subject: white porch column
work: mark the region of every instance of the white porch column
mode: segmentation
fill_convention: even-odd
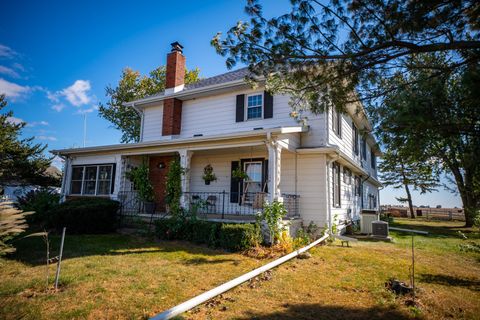
[[[186,149],[182,149],[178,151],[180,156],[180,164],[181,166],[185,171],[184,175],[182,175],[181,184],[182,193],[181,202],[181,206],[184,208],[188,208],[188,195],[185,195],[186,192],[189,192],[190,178],[190,166],[191,158],[193,154],[193,152]]]
[[[267,143],[269,163],[268,173],[269,177],[269,202],[274,202],[272,201],[276,200],[280,202],[283,202],[283,198],[281,196],[280,184],[281,174],[281,154],[282,146],[275,141],[271,141]]]

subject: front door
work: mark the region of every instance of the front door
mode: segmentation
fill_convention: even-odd
[[[152,183],[155,195],[156,211],[159,212],[166,212],[166,205],[165,201],[166,189],[166,177],[170,167],[171,162],[176,158],[173,156],[153,156],[149,158],[149,174],[151,183]]]

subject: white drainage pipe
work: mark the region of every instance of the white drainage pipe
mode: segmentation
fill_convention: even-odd
[[[152,320],[163,320],[170,319],[191,309],[211,299],[216,296],[221,294],[263,273],[293,258],[326,240],[330,236],[327,234],[304,247],[284,256],[265,265],[249,272],[245,274],[197,296],[157,315],[149,319]]]

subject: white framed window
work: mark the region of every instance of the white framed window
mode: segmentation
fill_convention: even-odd
[[[336,207],[341,207],[341,199],[340,201],[341,195],[341,177],[340,166],[338,163],[334,162],[332,165],[332,172],[333,180],[332,178],[333,186],[333,206]]]
[[[332,111],[332,128],[336,135],[340,138],[341,138],[341,127],[342,123],[341,121],[342,117],[338,110],[334,109]]]
[[[247,95],[247,99],[246,118],[247,120],[260,119],[262,118],[263,110],[263,94],[253,94],[251,95]]]
[[[251,203],[256,193],[262,192],[262,179],[263,165],[262,161],[249,161],[244,163],[244,172],[248,175],[248,179],[245,179],[243,187],[243,191],[245,195],[245,200],[247,203]]]
[[[113,170],[114,166],[113,164],[104,164],[100,165],[94,165],[72,166],[72,175],[70,187],[70,195],[107,195],[111,194],[112,186],[114,180],[113,176],[114,174]]]

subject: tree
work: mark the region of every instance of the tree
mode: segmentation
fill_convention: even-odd
[[[140,137],[140,116],[133,108],[124,106],[124,103],[143,98],[147,96],[161,93],[164,89],[165,85],[166,68],[162,66],[150,72],[148,76],[141,76],[139,72],[128,68],[123,69],[120,80],[116,87],[106,86],[106,95],[109,99],[106,105],[100,103],[99,108],[99,112],[100,116],[111,122],[115,128],[122,131],[121,143],[138,142]],[[197,68],[185,72],[185,84],[193,83],[199,80],[199,69]]]
[[[50,166],[52,158],[46,157],[44,152],[48,145],[36,144],[32,143],[33,137],[25,139],[20,139],[20,133],[27,123],[12,121],[13,117],[13,112],[0,113],[0,184],[5,184],[13,181],[28,184],[46,186],[59,185],[59,178],[46,174],[46,170]],[[4,109],[7,105],[7,101],[5,99],[5,95],[0,95],[0,110]]]
[[[435,167],[427,162],[419,161],[409,158],[408,154],[402,156],[402,145],[389,146],[383,154],[381,163],[379,164],[380,176],[382,183],[386,186],[392,186],[396,189],[405,188],[406,197],[396,198],[399,202],[407,203],[409,207],[411,219],[415,218],[410,188],[413,187],[414,190],[420,190],[421,194],[434,191],[439,185],[439,180]]]
[[[265,76],[268,91],[288,93],[293,97],[291,103],[297,114],[301,114],[304,109],[319,113],[333,106],[343,111],[348,103],[360,100],[364,102],[384,95],[391,88],[379,85],[380,81],[391,78],[398,71],[405,71],[408,66],[408,58],[413,54],[433,52],[449,52],[450,62],[440,69],[433,69],[432,75],[440,75],[480,60],[480,2],[473,0],[437,0],[427,1],[419,0],[407,1],[403,0],[375,1],[332,0],[326,4],[318,0],[291,0],[291,12],[272,18],[265,18],[259,0],[248,0],[245,10],[250,17],[249,23],[240,21],[228,31],[224,39],[219,32],[212,40],[212,44],[220,55],[227,56],[226,64],[230,68],[239,62],[249,65],[252,80],[257,76]],[[419,67],[428,69],[432,66],[425,65]]]
[[[425,69],[417,66],[430,65],[442,68],[449,63],[443,54],[423,54],[410,59],[411,68],[407,74],[398,72],[388,85],[390,91],[375,108],[376,131],[386,145],[402,146],[401,151],[402,156],[406,155],[412,162],[425,164],[451,175],[457,187],[464,207],[466,226],[472,226],[480,208],[480,162],[478,158],[480,151],[480,116],[478,102],[480,98],[480,63],[471,63],[450,73],[432,77],[433,69]]]

